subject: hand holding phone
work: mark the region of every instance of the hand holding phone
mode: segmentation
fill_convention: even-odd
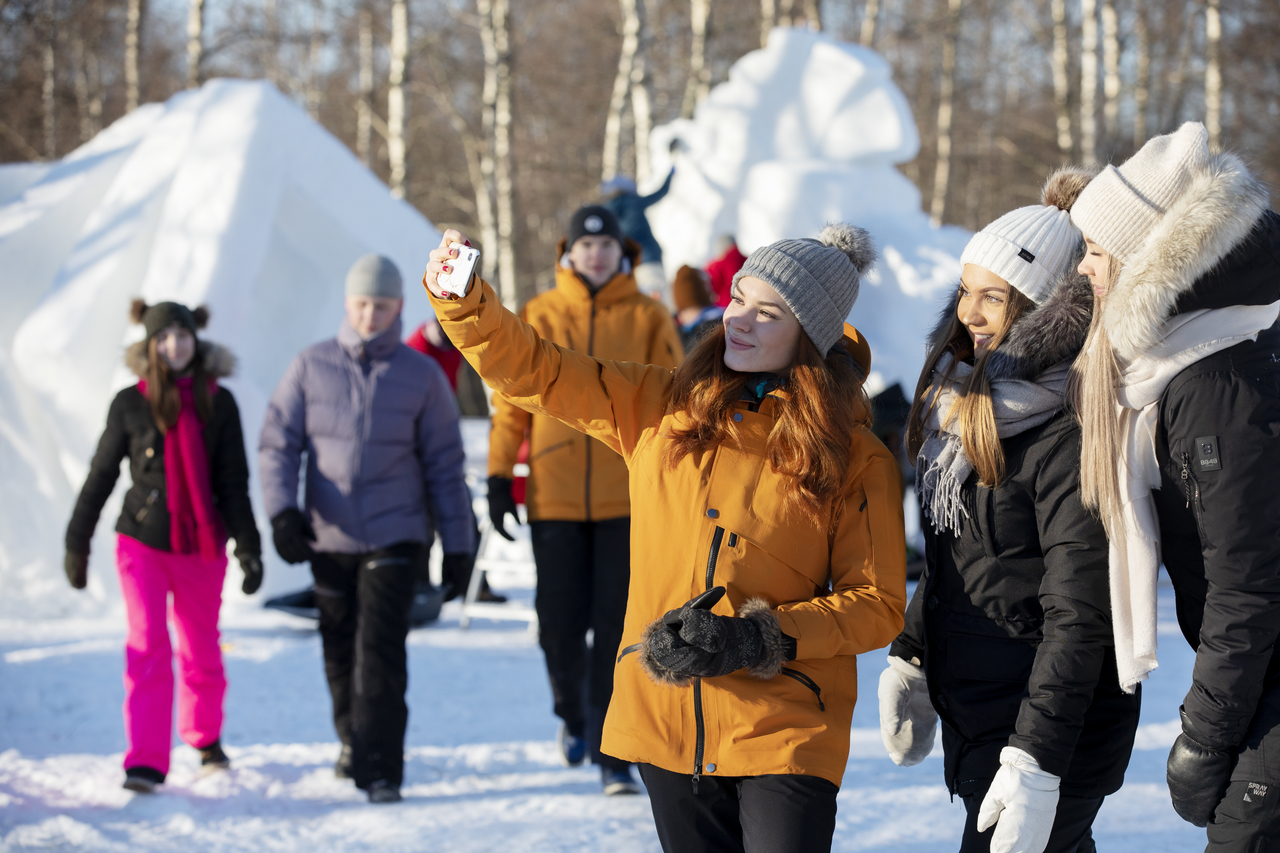
[[[478,249],[459,242],[452,242],[448,248],[457,251],[457,257],[449,262],[450,271],[440,273],[437,278],[437,287],[446,294],[452,294],[460,299],[468,293],[470,285],[480,254]]]

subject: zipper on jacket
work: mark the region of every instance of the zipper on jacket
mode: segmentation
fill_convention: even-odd
[[[1191,509],[1196,523],[1197,531],[1203,543],[1204,533],[1201,517],[1201,500],[1198,482],[1191,473],[1190,458],[1186,451],[1181,454],[1183,466],[1181,474],[1186,494],[1186,507]]]
[[[584,505],[586,521],[591,521],[591,485],[592,461],[591,446],[593,439],[588,436],[584,436],[585,446],[585,474],[584,495],[585,501]],[[587,356],[594,357],[594,327],[596,315],[596,293],[593,289],[591,293],[591,309],[589,325]]]
[[[705,725],[702,708],[701,678],[694,678],[694,703],[696,736],[695,745],[695,765],[692,780],[693,794],[697,794],[702,770],[705,747]],[[714,574],[719,550],[725,531],[723,527],[716,526],[706,567],[705,590],[711,590],[714,584]]]
[[[821,697],[821,688],[811,677],[797,670],[787,667],[783,667],[780,673],[800,682],[807,687],[814,693],[817,700],[820,711],[825,712],[825,706]]]
[[[141,524],[148,514],[150,509],[158,497],[159,493],[159,489],[152,489],[144,504],[135,515],[135,523]]]

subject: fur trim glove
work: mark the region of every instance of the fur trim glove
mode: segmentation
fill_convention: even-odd
[[[1043,853],[1049,841],[1059,798],[1060,777],[1041,769],[1035,758],[1023,750],[1013,747],[1004,747],[1001,752],[999,769],[980,807],[976,827],[980,834],[992,826],[997,826],[990,842],[990,853]]]
[[[1232,754],[1228,751],[1213,748],[1203,743],[1205,739],[1195,732],[1184,709],[1179,708],[1184,732],[1176,739],[1169,755],[1167,765],[1167,780],[1174,809],[1180,817],[1198,827],[1205,827],[1212,818],[1228,787],[1232,770]]]
[[[715,587],[651,623],[642,636],[639,652],[641,665],[653,681],[673,686],[687,686],[696,678],[723,676],[744,669],[757,678],[768,679],[778,675],[788,658],[786,638],[764,599],[753,599],[746,602],[735,617],[714,614],[709,611],[725,594],[725,587]]]
[[[880,676],[878,694],[882,740],[891,759],[899,766],[913,766],[920,763],[931,752],[936,736],[938,716],[929,696],[927,680],[922,667],[898,657],[890,656],[888,660],[889,665]]]

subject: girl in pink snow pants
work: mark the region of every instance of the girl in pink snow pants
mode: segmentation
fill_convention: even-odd
[[[234,369],[234,359],[225,348],[196,338],[208,319],[208,310],[167,302],[149,306],[135,299],[130,317],[145,327],[146,338],[126,349],[125,362],[140,379],[113,399],[102,437],[67,530],[65,570],[74,589],[86,587],[89,545],[102,508],[114,488],[121,462],[128,457],[132,479],[117,526],[117,565],[127,617],[124,719],[128,745],[124,761],[127,789],[148,793],[166,779],[172,738],[174,683],[169,624],[171,618],[178,640],[178,734],[200,752],[202,768],[209,771],[230,765],[220,741],[226,683],[219,644],[218,620],[227,561],[227,534],[235,540],[235,554],[244,573],[243,592],[253,594],[262,582],[260,543],[248,495],[248,471],[239,414],[233,396],[217,383]]]

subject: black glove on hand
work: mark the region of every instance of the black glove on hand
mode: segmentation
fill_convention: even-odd
[[[264,575],[263,565],[259,555],[255,554],[247,554],[238,558],[239,563],[244,575],[242,590],[246,595],[251,595],[259,589],[262,583]]]
[[[778,674],[787,658],[784,637],[766,602],[756,599],[746,602],[735,617],[715,615],[709,611],[726,593],[725,587],[715,587],[688,602],[678,610],[671,611],[647,627],[641,642],[640,654],[642,666],[654,681],[683,687],[696,677],[717,677],[745,668],[753,675],[766,679]]]
[[[1207,827],[1230,782],[1232,752],[1206,746],[1194,730],[1184,709],[1180,709],[1183,729],[1172,748],[1167,762],[1167,780],[1174,808],[1179,816],[1198,827]]]
[[[310,561],[315,553],[310,543],[315,541],[316,537],[313,529],[305,515],[295,507],[281,512],[272,519],[273,539],[277,552],[287,563],[296,564]]]
[[[520,523],[517,511],[517,505],[512,494],[513,481],[509,478],[495,475],[488,478],[488,503],[490,519],[494,530],[509,541],[514,541],[514,537],[505,530],[504,521],[505,515],[509,514],[514,518],[517,525]]]
[[[88,554],[82,554],[67,552],[64,559],[64,569],[70,585],[76,589],[85,589],[87,581]]]
[[[443,555],[442,568],[442,584],[445,589],[444,601],[449,601],[460,596],[465,596],[470,580],[474,564],[474,559],[470,553],[447,553]]]

